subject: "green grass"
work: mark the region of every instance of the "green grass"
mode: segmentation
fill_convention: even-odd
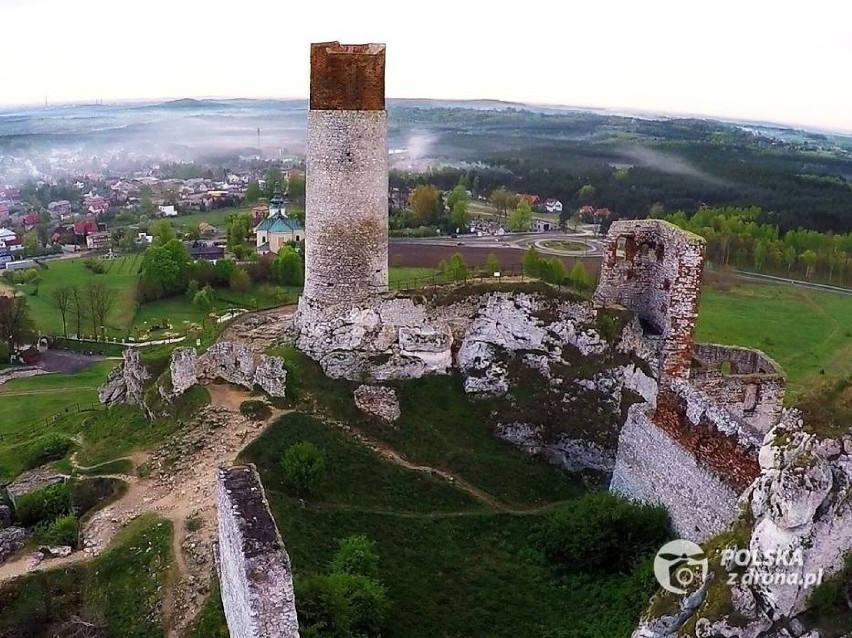
[[[106,627],[108,638],[162,638],[164,631],[159,606],[172,564],[171,538],[172,524],[149,513],[132,521],[120,531],[107,550],[92,562],[82,566],[41,572],[23,576],[0,589],[0,635],[42,638],[53,636],[57,625],[76,616],[97,626]]]
[[[720,291],[705,285],[702,295],[697,332],[697,340],[753,347],[764,351],[781,365],[788,377],[789,399],[793,398],[822,377],[821,370],[829,377],[841,377],[852,374],[852,296],[831,293],[783,285],[744,284],[734,286],[730,291]]]
[[[98,275],[94,274],[83,265],[84,259],[53,260],[47,263],[47,268],[38,271],[43,280],[39,287],[38,295],[31,295],[31,286],[18,286],[18,290],[25,292],[32,316],[39,330],[50,334],[63,335],[61,315],[51,294],[55,289],[76,286],[82,292],[86,285],[92,282],[99,282],[116,291],[116,297],[106,321],[107,334],[111,336],[123,336],[133,319],[135,304],[135,286],[138,276],[137,271],[142,259],[141,255],[135,254],[108,261],[101,261],[109,271]],[[81,322],[81,334],[92,336],[93,332],[91,322],[86,320],[85,313]],[[76,319],[70,310],[66,318],[69,335],[76,331]]]
[[[549,240],[542,243],[544,247],[556,250],[569,251],[573,252],[580,251],[585,251],[589,249],[589,246],[584,243],[564,240]]]
[[[104,381],[108,373],[118,362],[113,359],[97,363],[86,369],[75,374],[51,374],[12,380],[0,386],[0,436],[16,432],[31,426],[36,426],[40,430],[45,427],[44,420],[55,415],[67,411],[76,411],[78,406],[88,408],[98,403],[97,389]]]
[[[391,267],[389,270],[389,286],[392,287],[401,282],[409,282],[415,279],[425,279],[438,272],[432,268],[408,267]]]
[[[575,497],[585,490],[556,468],[533,459],[510,444],[497,439],[492,432],[490,411],[499,406],[499,402],[487,401],[473,402],[465,396],[458,376],[434,376],[395,384],[400,392],[401,417],[394,427],[380,425],[364,417],[355,406],[351,391],[359,384],[327,379],[317,363],[292,348],[282,348],[273,353],[284,357],[288,367],[288,388],[297,402],[312,394],[338,419],[356,426],[370,436],[389,445],[412,462],[451,471],[501,501],[521,507],[540,505]]]
[[[386,637],[450,636],[489,637],[529,635],[568,638],[616,638],[629,636],[648,597],[648,583],[638,577],[618,576],[593,577],[575,576],[558,580],[532,549],[529,538],[546,513],[516,515],[497,512],[459,491],[452,485],[397,466],[356,443],[334,427],[297,413],[283,417],[241,455],[241,459],[258,464],[269,501],[297,575],[323,571],[337,547],[337,540],[351,534],[365,534],[375,541],[380,560],[380,579],[387,586],[391,608]],[[278,459],[288,446],[299,440],[311,440],[325,452],[330,474],[320,494],[303,504],[282,492]],[[215,590],[190,636],[197,638],[221,635],[223,616]],[[505,446],[493,449],[494,472],[510,475],[518,482],[526,482],[526,475],[515,473],[515,451]],[[432,401],[432,412],[443,421],[458,408],[457,404]],[[456,422],[456,430],[480,429],[468,421]],[[456,437],[451,437],[443,442],[445,453],[451,453]],[[412,410],[412,403],[403,402],[403,415]],[[552,477],[569,484],[564,474]],[[480,439],[476,431],[470,441]]]

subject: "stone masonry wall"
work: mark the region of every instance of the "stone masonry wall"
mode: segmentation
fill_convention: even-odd
[[[352,305],[388,288],[388,166],[387,115],[384,109],[384,47],[380,45],[341,45],[330,43],[312,47],[311,90],[311,109],[308,116],[306,198],[306,263],[304,298],[325,308]]]
[[[218,469],[216,483],[218,522],[218,542],[216,546],[216,563],[223,605],[231,638],[298,638],[299,634],[290,560],[270,511],[260,479],[254,465]]]
[[[685,378],[689,376],[702,273],[704,240],[667,222],[650,220],[621,220],[612,224],[605,243],[600,281],[594,299],[609,304],[618,304],[633,310],[643,322],[648,333],[661,335],[658,378],[663,381],[668,378]]]
[[[786,382],[785,376],[780,366],[761,351],[746,348],[713,344],[696,344],[694,351],[694,360],[689,382],[696,391],[704,395],[714,407],[723,409],[735,418],[763,435],[778,423],[782,413]],[[730,366],[730,370],[722,369],[726,363]]]
[[[702,542],[724,530],[735,520],[738,492],[707,468],[700,458],[652,421],[653,409],[646,403],[630,406],[627,420],[620,434],[613,476],[610,486],[611,491],[639,501],[660,504],[666,507],[675,530],[682,538]]]

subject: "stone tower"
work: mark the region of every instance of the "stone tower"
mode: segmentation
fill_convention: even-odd
[[[374,294],[386,291],[388,284],[388,166],[387,121],[384,92],[385,48],[384,44],[342,45],[337,42],[311,44],[310,105],[307,142],[305,281],[303,301],[317,310],[326,310],[335,306],[354,305]]]

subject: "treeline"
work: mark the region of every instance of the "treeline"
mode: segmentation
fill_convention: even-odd
[[[680,227],[699,235],[707,241],[707,258],[715,264],[741,268],[840,285],[852,285],[852,233],[841,234],[827,233],[801,229],[781,233],[777,225],[758,222],[763,216],[759,207],[745,208],[704,208],[691,215],[680,212],[669,215],[658,215]]]

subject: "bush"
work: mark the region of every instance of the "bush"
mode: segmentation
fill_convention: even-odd
[[[350,625],[349,634],[354,638],[380,636],[388,614],[389,608],[386,588],[374,580],[365,576],[346,573],[333,573],[328,577],[331,582],[333,588],[341,590],[348,607],[348,617]]]
[[[50,522],[42,522],[36,528],[34,535],[35,540],[40,544],[49,545],[65,545],[73,547],[77,546],[79,527],[78,519],[72,515],[62,515]]]
[[[281,465],[284,478],[284,483],[287,490],[298,495],[306,495],[315,492],[324,474],[325,468],[325,462],[321,452],[315,445],[309,442],[301,442],[290,447],[282,454]]]
[[[331,562],[330,567],[333,573],[358,575],[374,579],[378,578],[378,556],[375,551],[373,542],[366,535],[353,535],[341,540],[338,549]]]
[[[248,418],[255,420],[264,420],[269,418],[272,413],[268,404],[263,401],[255,400],[246,400],[241,403],[239,408],[241,413]]]
[[[97,274],[103,274],[106,270],[105,266],[101,260],[89,257],[91,258],[86,258],[83,262],[84,267],[91,271],[92,273]]]
[[[351,637],[352,613],[343,588],[327,575],[296,576],[294,585],[300,634],[303,638],[346,638]]]
[[[17,499],[15,506],[17,517],[24,526],[32,526],[42,522],[50,522],[61,516],[68,514],[70,510],[70,489],[66,483],[59,483],[22,496]]]
[[[534,533],[534,542],[547,562],[563,572],[596,574],[605,573],[630,574],[641,560],[655,553],[669,538],[669,524],[665,509],[659,506],[639,505],[607,492],[597,492],[588,494],[553,513]]]
[[[241,267],[237,267],[230,276],[229,281],[229,287],[233,292],[244,293],[250,289],[251,285],[251,280],[246,270]]]
[[[29,449],[24,463],[25,469],[32,469],[48,462],[58,460],[62,458],[72,446],[71,440],[58,434],[49,434],[33,442]]]

